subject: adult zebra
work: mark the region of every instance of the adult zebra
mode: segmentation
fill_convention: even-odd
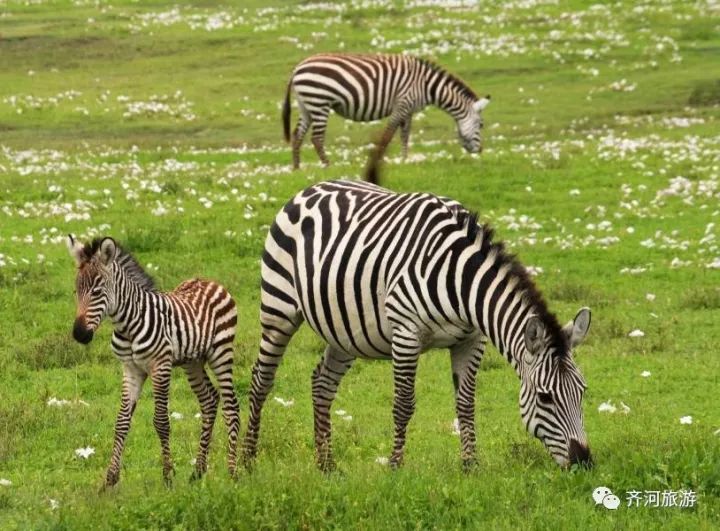
[[[192,479],[199,479],[207,471],[207,455],[220,396],[223,400],[223,413],[228,429],[228,466],[231,476],[235,474],[237,440],[240,424],[238,403],[234,392],[232,379],[233,345],[237,320],[236,306],[230,294],[218,283],[196,279],[183,282],[173,292],[163,293],[156,291],[152,280],[131,255],[119,247],[112,238],[98,238],[83,246],[69,235],[68,248],[78,267],[76,279],[77,312],[72,335],[79,343],[88,344],[106,314],[113,322],[112,350],[123,364],[123,380],[121,406],[116,420],[114,446],[103,488],[113,486],[119,479],[121,459],[132,416],[145,379],[150,375],[155,403],[154,425],[161,442],[163,461],[163,475],[166,483],[170,483],[173,470],[169,444],[168,398],[172,365],[182,365],[187,374],[191,387],[199,400],[202,414],[202,429],[197,457]],[[203,367],[207,364],[216,377],[220,390],[219,395]]]
[[[291,90],[296,94],[300,113],[297,125],[292,135],[293,166],[298,169],[300,160],[300,148],[307,130],[312,126],[312,141],[320,159],[326,166],[329,162],[324,149],[324,139],[328,117],[331,110],[348,119],[356,121],[369,121],[391,117],[378,145],[375,158],[380,159],[396,130],[400,127],[403,156],[407,154],[412,115],[428,105],[436,105],[456,119],[459,138],[467,152],[476,153],[482,149],[480,130],[483,126],[481,111],[489,104],[490,96],[480,98],[462,81],[435,64],[417,57],[394,54],[319,54],[307,58],[296,66],[287,87],[282,116],[286,142],[291,142],[290,127],[291,113],[290,100]]]
[[[312,376],[315,440],[318,463],[324,469],[332,468],[330,408],[340,381],[356,357],[392,360],[395,389],[394,407],[395,439],[390,463],[395,467],[402,462],[406,428],[415,407],[414,382],[419,355],[428,348],[450,348],[456,407],[461,433],[461,457],[467,467],[474,462],[475,444],[474,412],[476,375],[488,337],[520,376],[520,412],[526,428],[543,442],[559,465],[591,464],[581,407],[585,384],[570,351],[585,338],[590,322],[590,310],[581,308],[574,320],[562,329],[524,269],[493,237],[492,229],[477,224],[477,218],[455,201],[424,193],[398,194],[365,182],[333,181],[311,186],[293,197],[277,215],[267,237],[262,262],[261,307],[262,340],[252,373],[249,422],[243,449],[248,463],[256,454],[261,411],[288,343],[304,319],[329,344]]]

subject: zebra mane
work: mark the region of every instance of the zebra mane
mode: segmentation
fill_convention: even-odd
[[[449,80],[451,85],[457,89],[461,94],[473,100],[471,101],[477,101],[478,97],[474,91],[461,79],[455,75],[449,72],[445,69],[432,61],[422,58],[416,58],[423,65],[427,67],[434,72],[437,72],[445,76],[445,78]]]
[[[133,256],[116,243],[117,250],[116,263],[123,269],[127,276],[141,287],[147,291],[156,291],[155,283],[152,277],[147,273]],[[83,251],[83,258],[88,262],[98,251],[104,238],[102,237],[92,239],[92,242],[85,244]]]
[[[534,314],[544,323],[551,342],[556,347],[555,351],[564,358],[569,351],[566,337],[556,316],[548,308],[547,303],[526,269],[519,261],[515,255],[507,251],[503,242],[494,240],[494,230],[489,224],[478,224],[478,214],[462,209],[458,209],[455,214],[459,224],[466,232],[468,240],[479,244],[480,260],[485,260],[491,253],[495,254],[495,267],[499,269],[504,266],[509,266],[509,277],[517,279],[516,290],[522,292],[525,301],[532,309]]]

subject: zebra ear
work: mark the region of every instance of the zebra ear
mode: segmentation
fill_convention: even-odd
[[[481,98],[476,101],[473,105],[473,109],[478,112],[482,111],[490,102],[490,95]]]
[[[575,347],[581,343],[588,333],[591,321],[591,313],[589,308],[583,307],[578,312],[574,319],[566,324],[563,329],[571,349]]]
[[[98,254],[101,262],[105,265],[109,265],[115,259],[117,251],[117,246],[115,242],[112,238],[107,237],[102,240],[100,245],[100,249]]]
[[[66,241],[66,243],[70,256],[75,259],[77,265],[81,264],[83,260],[83,245],[78,242],[71,234],[68,234],[68,238]]]
[[[539,354],[543,347],[545,332],[545,325],[538,316],[531,316],[528,320],[525,326],[524,337],[526,349],[527,350],[526,361],[530,362],[535,356]]]

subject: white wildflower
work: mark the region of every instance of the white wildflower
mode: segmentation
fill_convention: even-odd
[[[680,418],[680,424],[687,425],[692,424],[693,421],[692,416],[684,416]]]
[[[274,396],[274,400],[279,403],[283,406],[286,407],[290,407],[294,405],[294,399],[286,400],[278,396]]]
[[[75,450],[75,454],[78,458],[82,458],[87,459],[92,455],[95,454],[95,449],[89,446],[84,448],[79,448]]]
[[[644,337],[645,335],[645,333],[641,330],[637,329],[633,329],[628,335],[630,337]]]
[[[613,404],[609,401],[601,403],[598,409],[599,412],[604,412],[615,413],[617,410],[616,406],[612,405]]]
[[[651,372],[646,370],[640,374],[640,375],[645,378],[651,376]]]

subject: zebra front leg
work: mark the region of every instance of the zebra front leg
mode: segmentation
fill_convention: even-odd
[[[411,122],[412,118],[410,117],[401,123],[400,130],[400,135],[402,150],[402,157],[404,160],[407,159],[408,151],[409,140],[411,128]]]
[[[477,374],[484,351],[486,339],[484,337],[469,343],[459,345],[451,349],[451,360],[453,381],[455,393],[456,412],[459,424],[461,447],[461,457],[464,471],[468,472],[476,466],[475,395]]]
[[[171,485],[174,472],[171,456],[169,441],[170,431],[170,426],[168,410],[170,379],[171,379],[171,362],[163,360],[155,364],[152,370],[151,375],[155,405],[153,423],[161,443],[163,463],[163,477],[167,486]]]
[[[330,409],[339,385],[342,378],[352,365],[354,358],[327,345],[323,358],[318,364],[312,375],[312,391],[314,418],[314,426],[317,466],[324,472],[334,471],[335,465],[332,454]]]
[[[233,337],[228,342],[217,346],[209,358],[208,364],[215,375],[217,380],[223,405],[222,410],[228,433],[228,455],[227,459],[228,469],[231,477],[235,477],[236,471],[236,461],[237,443],[240,427],[239,405],[235,393],[233,385]]]
[[[246,469],[251,469],[256,456],[262,408],[273,385],[276,371],[289,342],[299,325],[294,322],[292,317],[278,317],[279,310],[273,308],[274,313],[261,312],[262,333],[259,356],[252,369],[251,382],[251,388],[249,396],[249,412],[248,425],[243,444],[243,458]],[[262,294],[264,302],[266,294]]]
[[[107,470],[106,477],[102,490],[104,490],[115,485],[119,479],[121,460],[124,448],[126,437],[129,431],[131,420],[144,382],[147,376],[145,372],[141,370],[131,363],[123,363],[123,381],[121,401],[121,406],[116,419],[114,442],[112,454],[109,466]]]
[[[393,415],[395,426],[394,448],[389,463],[391,468],[395,469],[402,465],[403,460],[407,426],[415,410],[415,381],[418,359],[421,350],[414,335],[408,332],[395,330],[393,335],[392,356],[394,384],[394,396]]]
[[[219,396],[207,374],[201,362],[193,362],[184,366],[190,385],[198,400],[200,405],[202,416],[202,427],[194,471],[190,479],[195,480],[199,479],[204,475],[207,470],[207,457],[219,401]]]

